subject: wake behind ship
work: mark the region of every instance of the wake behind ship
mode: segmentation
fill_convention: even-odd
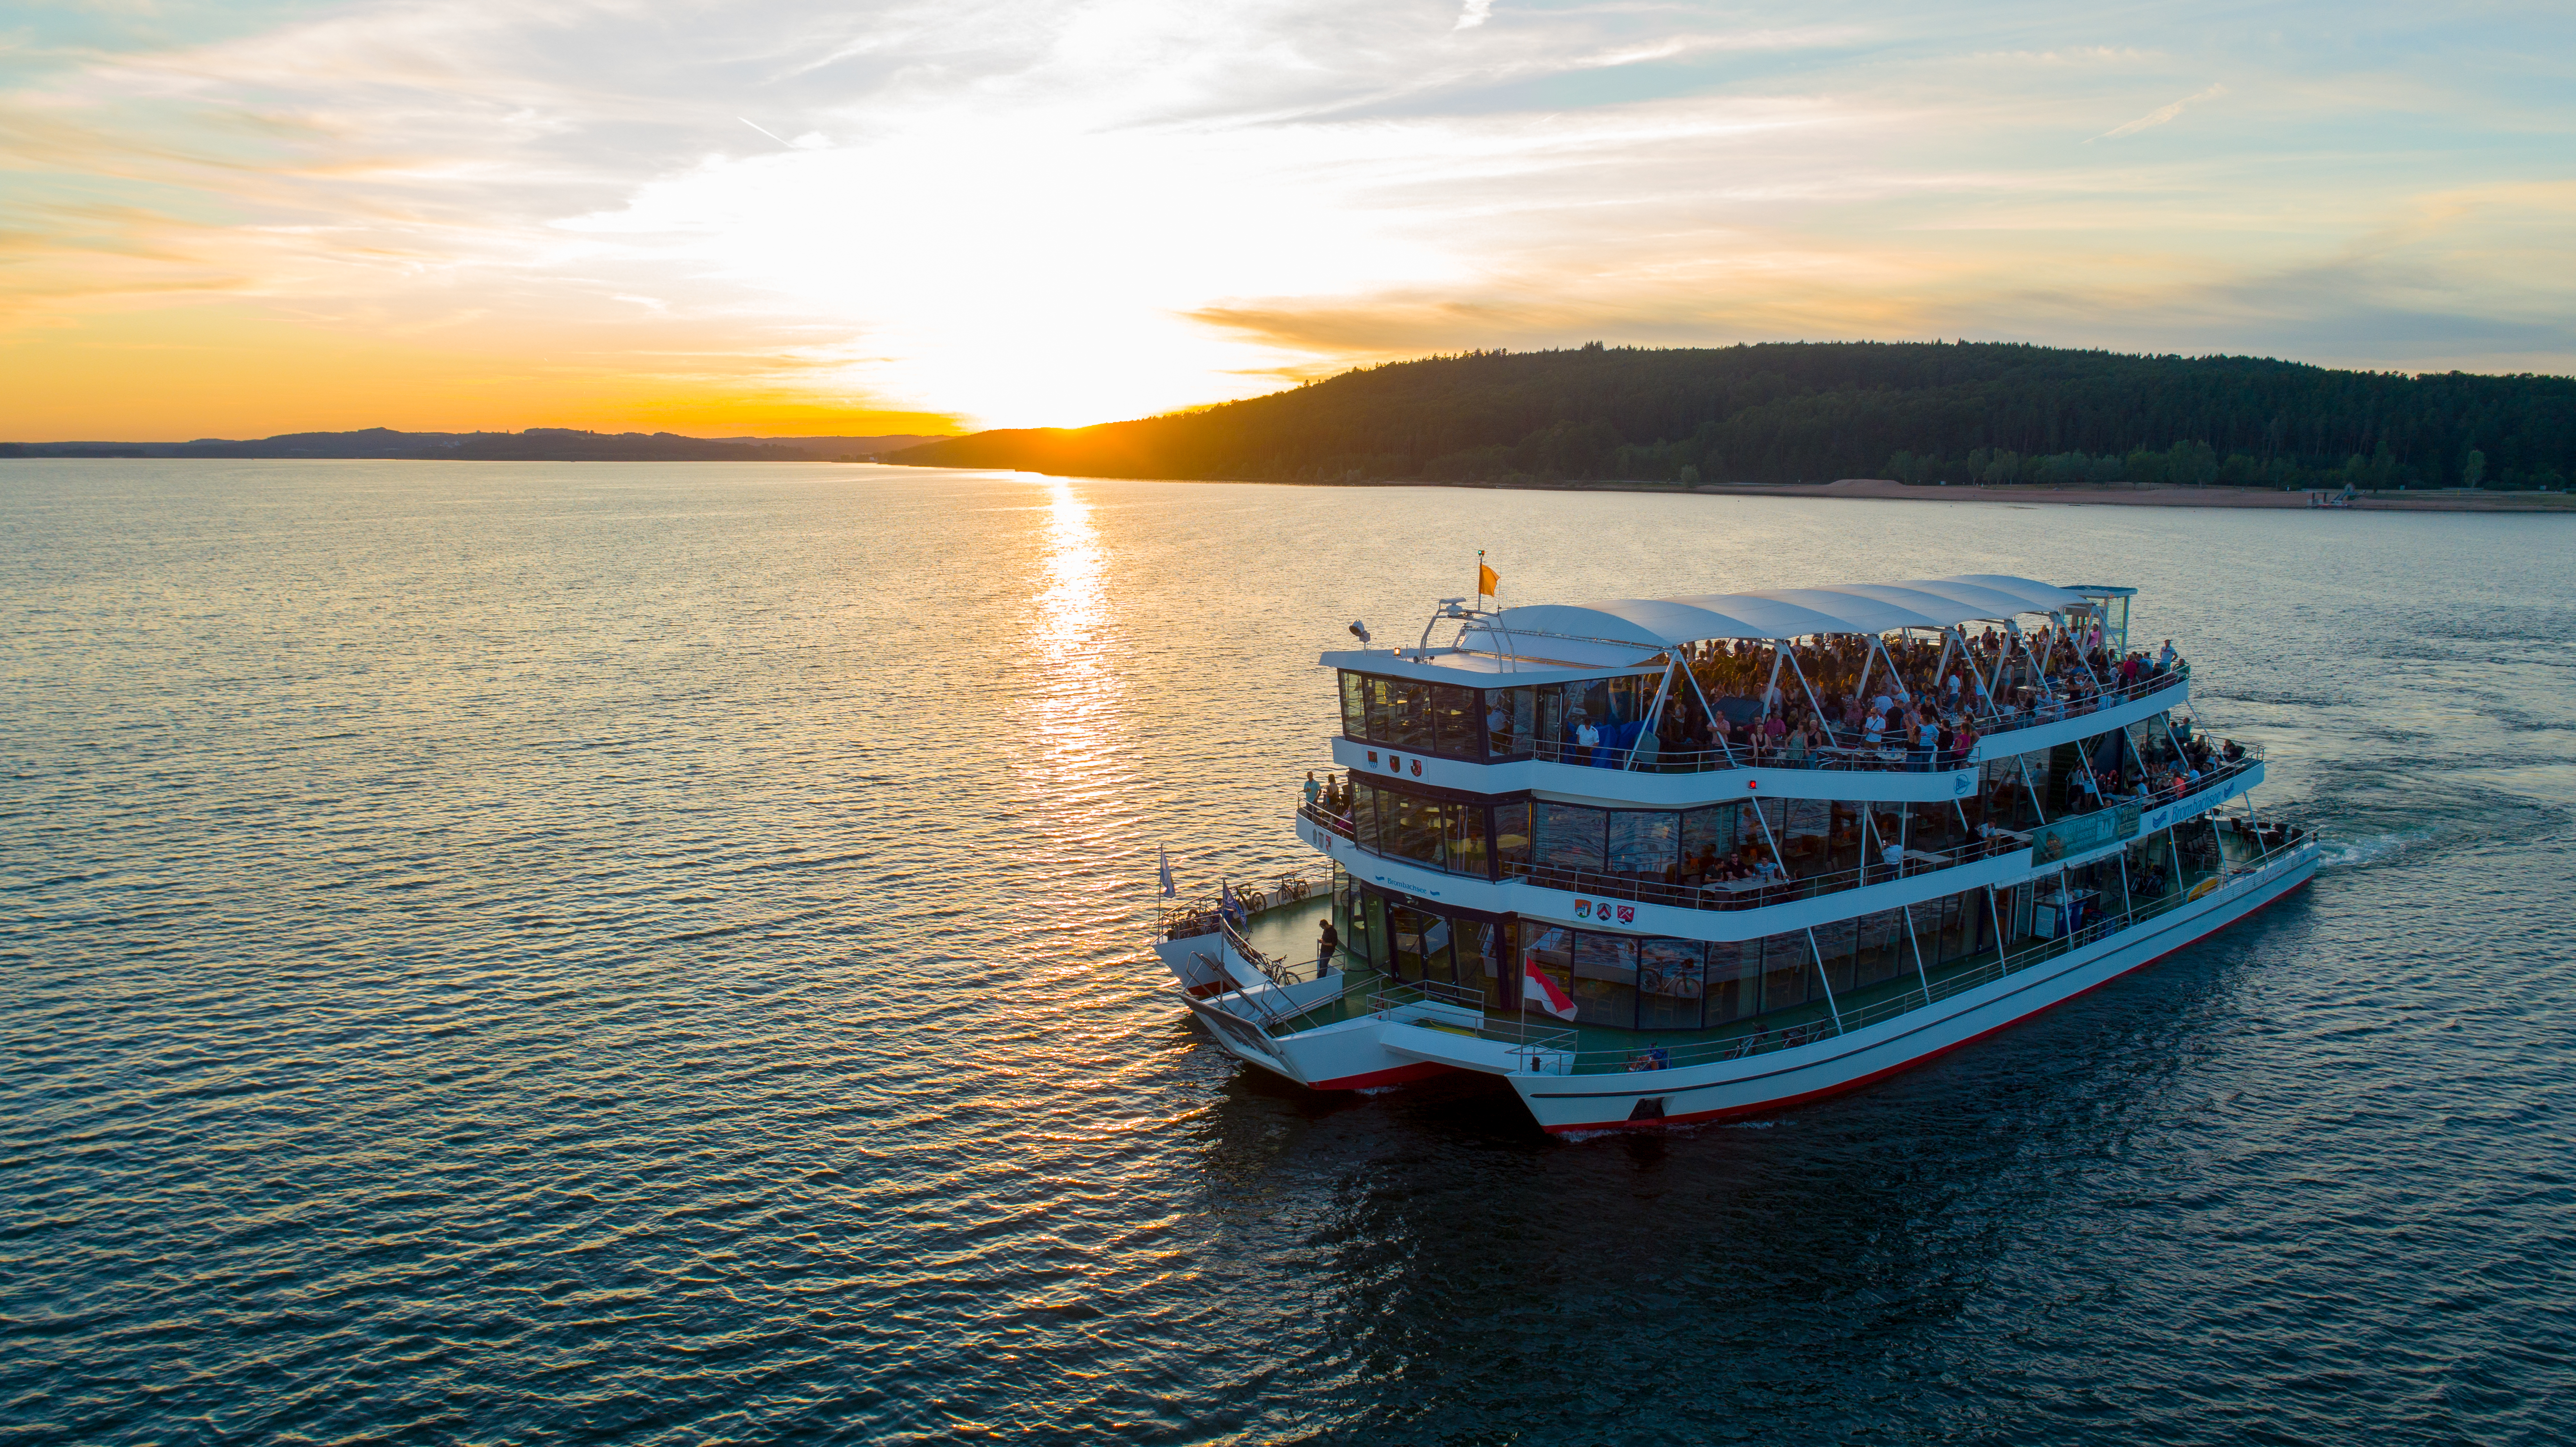
[[[1543,1128],[1563,1132],[1721,1119],[1854,1088],[2024,1019],[2221,929],[2307,882],[2319,862],[2314,839],[2254,814],[2262,748],[2208,737],[2190,715],[2191,670],[2173,651],[2130,648],[2131,589],[1969,574],[1942,579],[1486,611],[1444,599],[1417,647],[1324,653],[1339,679],[1338,775],[1299,810],[1300,838],[1332,861],[1329,890],[1293,886],[1165,912],[1154,947],[1211,1037],[1242,1060],[1318,1090],[1358,1089],[1467,1069],[1506,1078]],[[1340,947],[1318,954],[1311,941],[1328,918]]]

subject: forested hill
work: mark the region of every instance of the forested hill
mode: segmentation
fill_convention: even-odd
[[[1178,414],[1084,428],[989,431],[905,450],[886,459],[915,465],[1008,467],[1071,475],[1294,481],[1543,481],[1800,482],[1873,475],[1922,482],[2160,482],[2283,485],[2558,487],[2576,470],[2576,378],[2351,372],[2256,358],[2139,356],[2005,344],[1792,343],[1684,350],[1605,349],[1447,356],[1375,367],[1259,398]]]

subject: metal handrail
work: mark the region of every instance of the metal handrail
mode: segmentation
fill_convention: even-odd
[[[1929,874],[2028,848],[2027,842],[2000,835],[1983,839],[1971,839],[1946,851],[1950,856],[1944,863],[1928,864],[1910,860],[1900,867],[1868,864],[1825,874],[1791,877],[1764,883],[1763,888],[1727,895],[1712,893],[1707,887],[1626,878],[1609,873],[1534,862],[1505,861],[1505,877],[1525,879],[1538,887],[1709,911],[1747,910]]]
[[[1780,746],[1747,742],[1722,749],[1676,749],[1633,764],[1634,773],[1700,773],[1742,768],[1902,772],[1923,771],[1913,744],[1893,743],[1871,746],[1854,741],[1837,741],[1799,761],[1785,758]],[[1991,706],[1981,718],[1973,709],[1962,712],[1975,723],[2013,721],[2013,726],[1978,735],[1978,742],[2008,739],[2014,733],[2086,716],[2170,690],[2189,681],[2190,665],[2179,662],[2171,669],[2128,685],[2109,685],[2079,699],[2061,696],[2041,707],[2055,716],[2033,712],[2026,723]],[[1627,768],[1628,750],[1605,745],[1583,746],[1560,740],[1533,740],[1529,753],[1462,759],[1466,762],[1502,763],[1526,759],[1584,767]],[[1345,738],[1434,757],[1459,757],[1427,743],[1353,738],[1345,731]],[[1954,753],[1932,760],[1933,772],[1950,772],[1974,766]],[[1827,724],[1829,734],[1850,734],[1848,725]]]
[[[2002,955],[1965,973],[1934,982],[1928,996],[1921,988],[1830,1019],[1819,1019],[1783,1027],[1758,1028],[1741,1035],[1668,1049],[1666,1068],[1739,1059],[1803,1045],[1877,1024],[2021,971],[2195,902],[2179,887],[2172,894],[2150,904],[2088,922],[2073,935]],[[1638,1047],[1622,1046],[1574,1053],[1569,1074],[1626,1073]],[[2258,873],[2313,842],[2311,833],[2294,830],[2295,836],[2247,861],[2224,868],[2216,877],[2222,880]]]

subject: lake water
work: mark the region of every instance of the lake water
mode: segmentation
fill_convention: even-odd
[[[846,1442],[2563,1441],[2576,1434],[2576,1067],[2569,903],[2576,895],[2576,521],[2551,517],[2163,510],[1103,482],[824,466],[0,462],[0,1442]],[[1249,1072],[1197,1036],[1142,949],[1157,844],[1189,885],[1305,867],[1288,812],[1335,719],[1320,652],[1355,618],[1409,642],[1435,598],[1471,591],[1479,546],[1522,602],[1992,571],[2142,587],[2136,633],[2194,657],[2208,725],[2271,746],[2263,810],[2321,830],[2330,860],[2312,888],[2244,925],[2028,1025],[1867,1091],[1756,1122],[1649,1137],[1549,1140],[1489,1081],[1321,1099]]]

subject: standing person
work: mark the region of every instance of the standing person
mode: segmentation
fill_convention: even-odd
[[[2162,670],[2169,671],[2173,668],[2178,656],[2170,638],[2164,641],[2159,657],[2160,666]]]
[[[1306,775],[1303,792],[1307,808],[1312,810],[1318,807],[1324,790],[1311,769]]]
[[[1328,914],[1321,922],[1318,941],[1317,978],[1321,979],[1330,973],[1339,947],[1337,932]]]
[[[1938,725],[1927,716],[1918,725],[1916,740],[1916,772],[1932,772],[1941,731]]]

